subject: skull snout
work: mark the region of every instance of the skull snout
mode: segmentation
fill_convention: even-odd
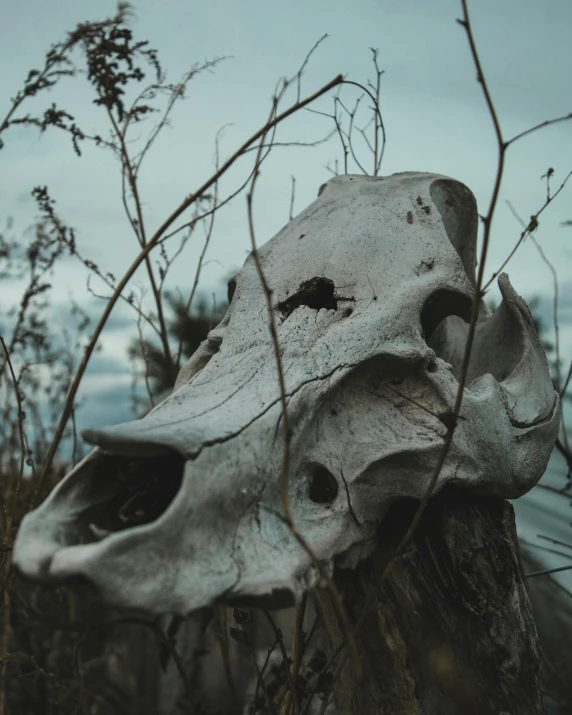
[[[97,542],[124,530],[153,523],[158,520],[174,500],[181,487],[185,462],[184,458],[174,452],[150,457],[130,457],[107,454],[95,449],[68,477],[36,511],[25,517],[19,538],[17,557],[24,552],[25,556],[15,559],[15,566],[27,576],[44,578],[49,575],[55,554],[62,549]]]

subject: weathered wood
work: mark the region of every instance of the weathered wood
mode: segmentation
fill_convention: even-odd
[[[388,558],[410,521],[415,505],[408,501],[397,504],[385,519],[380,530],[378,549],[354,571],[337,569],[335,578],[353,625],[367,607],[356,635],[363,668],[361,680],[357,682],[349,659],[341,673],[334,691],[339,715],[490,715],[537,715],[544,714],[537,635],[526,581],[520,560],[512,507],[506,501],[481,498],[450,488],[432,499],[406,553],[396,559],[386,580],[379,579]],[[330,647],[334,648],[345,636],[327,591],[320,590],[317,599]]]

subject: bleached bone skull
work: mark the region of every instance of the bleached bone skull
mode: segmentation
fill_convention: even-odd
[[[422,498],[440,454],[455,400],[475,282],[477,215],[474,197],[464,185],[445,177],[423,173],[402,173],[388,177],[336,176],[321,189],[318,199],[259,250],[262,266],[272,293],[292,433],[288,499],[296,527],[326,567],[335,560],[351,566],[372,549],[379,521],[397,497]],[[181,371],[172,394],[142,419],[83,434],[96,447],[23,522],[12,554],[18,569],[35,578],[56,579],[82,575],[94,583],[111,604],[159,612],[185,613],[214,602],[288,593],[296,596],[315,583],[316,567],[284,522],[280,491],[283,450],[282,420],[276,362],[262,285],[251,255],[230,285],[232,299],[226,316]],[[516,497],[533,487],[545,469],[558,429],[558,401],[528,308],[503,274],[498,283],[504,300],[493,315],[482,305],[461,414],[436,491],[448,482],[499,497]]]

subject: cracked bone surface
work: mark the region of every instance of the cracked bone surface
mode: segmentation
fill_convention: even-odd
[[[401,497],[422,498],[440,454],[455,400],[475,285],[477,213],[474,197],[464,185],[446,177],[424,173],[403,173],[387,177],[337,176],[323,186],[317,199],[258,251],[272,294],[292,431],[288,497],[295,526],[327,569],[335,562],[351,567],[374,547],[378,524],[393,501]],[[96,449],[64,478],[40,507],[24,518],[13,551],[14,565],[31,577],[53,580],[82,575],[95,584],[109,603],[152,611],[186,613],[222,598],[229,601],[271,595],[276,602],[298,596],[317,581],[317,570],[284,521],[280,493],[283,445],[280,393],[264,293],[251,256],[230,284],[232,299],[226,316],[182,369],[172,394],[142,419],[83,433]],[[490,495],[515,498],[531,488],[543,473],[558,430],[558,401],[528,309],[504,275],[498,279],[503,301],[492,315],[482,303],[460,417],[436,490],[449,482]]]

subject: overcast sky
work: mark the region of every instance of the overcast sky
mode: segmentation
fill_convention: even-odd
[[[194,63],[228,55],[212,74],[202,75],[189,86],[188,99],[176,109],[171,124],[149,156],[141,184],[147,223],[151,231],[212,172],[215,135],[226,124],[221,149],[223,159],[264,122],[277,79],[294,74],[310,48],[325,32],[330,35],[311,60],[303,82],[303,93],[311,93],[340,73],[360,82],[373,77],[370,47],[378,48],[383,75],[382,108],[387,130],[387,148],[381,174],[412,170],[442,173],[463,181],[474,191],[483,214],[490,199],[497,157],[493,130],[475,74],[465,34],[455,19],[462,14],[458,0],[343,0],[211,0],[201,3],[190,0],[137,0],[132,24],[136,37],[156,48],[172,82]],[[29,193],[36,184],[48,185],[62,216],[77,229],[79,247],[104,270],[119,276],[135,256],[135,244],[121,207],[119,166],[109,153],[88,146],[79,160],[66,137],[53,130],[39,137],[34,129],[18,128],[6,133],[0,159],[0,225],[13,216],[16,234],[24,234],[37,212]],[[572,111],[572,4],[567,0],[480,0],[470,3],[471,17],[482,62],[506,138],[540,122]],[[46,3],[35,0],[22,0],[4,6],[0,28],[0,113],[3,117],[29,70],[40,66],[46,49],[81,21],[102,19],[116,11],[111,0]],[[540,177],[552,166],[556,188],[572,167],[572,123],[561,123],[526,139],[510,149],[486,273],[495,271],[516,241],[521,229],[504,203],[508,198],[526,221],[544,203],[545,186]],[[315,198],[319,186],[331,176],[324,165],[342,156],[337,141],[311,149],[279,148],[264,166],[255,202],[257,241],[266,241],[288,220],[291,176],[296,176],[296,214]],[[217,290],[221,280],[241,265],[249,248],[245,198],[241,197],[219,216],[201,287],[207,293]],[[542,217],[537,237],[559,273],[563,317],[572,313],[572,229],[560,225],[572,216],[572,182]],[[125,328],[123,307],[114,324],[122,326],[107,333],[102,360],[89,379],[89,391],[101,388],[97,409],[89,408],[89,420],[98,422],[105,403],[123,402],[130,371],[121,365],[131,333]],[[531,242],[524,244],[507,269],[514,286],[524,297],[541,294],[545,308],[550,307],[551,276]],[[105,116],[92,102],[86,83],[72,81],[53,92],[54,101],[71,112],[86,132],[106,133]],[[56,301],[87,300],[85,272],[68,259],[56,276]],[[318,139],[331,129],[327,120],[305,112],[281,127],[279,141]],[[199,241],[195,240],[172,274],[171,288],[188,289],[195,269]],[[224,185],[230,190],[251,166],[252,154]],[[5,309],[16,287],[3,286],[1,310]],[[53,96],[46,95],[29,110],[44,109]],[[331,111],[332,97],[323,99],[316,108]],[[564,344],[571,348],[571,330],[563,328]],[[350,105],[358,94],[347,87],[345,98]],[[90,297],[89,310],[95,313],[102,307]]]

